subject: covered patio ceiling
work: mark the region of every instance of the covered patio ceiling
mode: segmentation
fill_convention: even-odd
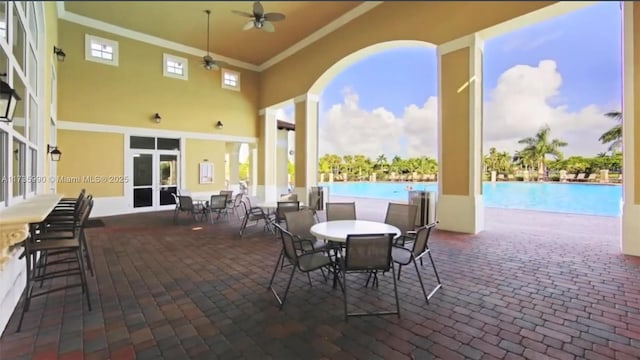
[[[206,51],[207,47],[207,19],[204,9],[211,9],[211,37],[209,46],[213,53],[258,66],[294,45],[313,33],[326,26],[337,18],[364,4],[369,8],[374,4],[360,1],[267,1],[262,3],[266,13],[279,12],[286,15],[285,20],[274,23],[276,31],[271,33],[255,29],[243,31],[242,27],[249,19],[233,14],[232,9],[251,13],[253,2],[247,1],[160,1],[153,2],[139,1],[100,1],[96,2],[64,1],[60,6],[68,18],[84,17],[83,21],[98,21]]]

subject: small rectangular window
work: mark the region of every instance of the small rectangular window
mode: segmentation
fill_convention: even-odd
[[[240,73],[238,72],[227,69],[222,69],[222,74],[221,78],[222,82],[222,88],[235,90],[238,91],[240,90]]]
[[[164,53],[163,56],[163,76],[187,80],[188,78],[188,59]]]
[[[180,150],[180,140],[178,139],[162,138],[157,138],[157,149],[162,150]]]
[[[115,66],[118,66],[118,42],[86,34],[85,37],[85,59],[87,60]]]
[[[155,149],[156,147],[155,142],[155,138],[153,137],[145,137],[131,136],[130,139],[130,148],[135,149]]]

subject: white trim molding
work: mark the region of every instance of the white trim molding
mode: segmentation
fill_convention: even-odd
[[[69,130],[93,132],[102,132],[124,134],[144,134],[147,136],[196,139],[221,141],[230,142],[253,143],[257,143],[257,137],[246,137],[209,133],[191,132],[185,131],[156,129],[136,127],[132,127],[113,125],[109,125],[90,123],[58,120],[57,125],[57,130]]]
[[[210,55],[217,59],[238,67],[259,72],[264,70],[282,61],[341,27],[356,18],[362,15],[383,3],[383,1],[367,1],[360,5],[343,14],[329,23],[260,65],[256,65],[224,56],[219,54],[211,53]],[[189,46],[118,26],[74,13],[65,10],[64,1],[56,1],[58,18],[64,20],[85,26],[115,34],[120,36],[188,54],[200,57],[206,55],[206,51]]]
[[[469,48],[477,47],[483,51],[484,49],[484,42],[481,37],[479,33],[474,33],[442,44],[438,46],[436,50],[437,56],[441,56],[463,48],[471,47]]]
[[[58,18],[64,20],[124,37],[175,51],[200,57],[207,55],[206,51],[143,33],[118,26],[64,10],[64,5],[62,1],[58,1]],[[218,60],[224,61],[231,65],[254,71],[259,71],[259,67],[253,64],[231,58],[219,54],[211,53],[209,54]]]
[[[258,71],[262,71],[280,62],[322,38],[353,20],[383,3],[383,1],[366,1],[345,13],[326,25],[280,53],[258,66]]]
[[[296,103],[302,102],[307,100],[312,101],[318,102],[320,100],[320,96],[316,94],[310,93],[304,93],[304,94],[297,96],[293,98],[293,102]]]

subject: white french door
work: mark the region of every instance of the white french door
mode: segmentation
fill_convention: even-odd
[[[130,152],[132,170],[131,168],[132,179],[130,189],[130,199],[132,199],[131,205],[133,209],[160,210],[171,209],[175,207],[175,200],[172,194],[177,194],[177,190],[179,181],[179,155],[179,151],[169,150],[155,150],[133,149]]]

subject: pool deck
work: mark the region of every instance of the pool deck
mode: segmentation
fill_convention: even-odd
[[[496,208],[485,207],[485,231],[481,232],[482,236],[504,236],[508,234],[525,239],[531,237],[551,242],[556,241],[569,240],[573,243],[587,243],[600,245],[612,252],[619,252],[620,234],[620,217],[573,214],[537,211]],[[358,218],[375,221],[384,221],[387,205],[391,200],[354,197],[332,196],[329,201],[338,202],[348,202],[355,201]],[[475,235],[450,234],[455,237],[466,238],[471,238]]]

